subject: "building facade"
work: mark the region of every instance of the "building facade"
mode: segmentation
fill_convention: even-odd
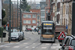
[[[23,12],[22,15],[22,30],[26,30],[26,28],[36,28],[37,26],[37,13],[31,12]]]
[[[2,27],[2,0],[0,0],[0,27]]]
[[[41,24],[41,20],[40,16],[41,14],[40,13],[40,9],[30,9],[30,13],[31,12],[37,13],[37,25],[40,26]]]
[[[40,6],[41,18],[41,22],[46,20],[45,13],[46,1],[47,0],[43,0],[40,2]]]
[[[66,25],[64,26],[68,25],[68,31],[67,31],[69,35],[72,33],[72,0],[64,0],[63,3],[63,25]]]

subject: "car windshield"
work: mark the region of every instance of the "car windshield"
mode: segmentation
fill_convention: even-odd
[[[72,41],[71,45],[74,46],[75,46],[75,40],[72,40]]]
[[[11,33],[11,36],[18,36],[18,33]]]

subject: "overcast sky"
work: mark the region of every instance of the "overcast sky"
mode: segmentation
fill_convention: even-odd
[[[35,1],[36,3],[41,1],[42,0],[27,0],[27,2],[32,1],[34,2]],[[18,1],[16,0],[11,0],[14,1]],[[19,0],[19,1],[20,1],[21,0]]]

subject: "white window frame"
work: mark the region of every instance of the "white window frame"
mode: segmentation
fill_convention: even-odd
[[[32,23],[35,24],[36,22],[36,20],[32,20]],[[35,22],[34,23],[34,21],[35,21]]]
[[[32,18],[36,18],[36,17],[35,13],[33,16],[32,14]]]

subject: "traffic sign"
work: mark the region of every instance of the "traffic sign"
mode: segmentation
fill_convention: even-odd
[[[65,33],[63,32],[62,31],[58,37],[58,40],[64,40],[64,37],[66,37]]]

